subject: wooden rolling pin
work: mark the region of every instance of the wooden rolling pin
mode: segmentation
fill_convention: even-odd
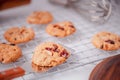
[[[29,4],[31,0],[0,0],[0,10],[5,10],[6,9],[15,7],[27,4]]]
[[[101,62],[95,67],[90,75],[90,76],[89,80],[120,80],[120,54],[112,57],[110,57],[106,59]]]

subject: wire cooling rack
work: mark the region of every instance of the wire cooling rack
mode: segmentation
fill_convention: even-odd
[[[2,42],[6,42],[3,36],[4,31],[5,31],[12,26],[17,26],[22,27],[20,26],[32,27],[34,30],[36,35],[35,39],[27,43],[18,45],[22,48],[23,55],[24,56],[14,63],[8,64],[0,64],[0,71],[19,66],[28,61],[30,61],[34,51],[34,49],[38,44],[48,40],[49,41],[59,42],[60,43],[69,48],[74,50],[71,54],[71,56],[65,63],[54,68],[46,72],[42,73],[34,73],[36,72],[27,73],[23,76],[15,79],[16,80],[33,80],[40,78],[41,80],[43,76],[44,77],[55,73],[60,73],[58,72],[69,70],[73,68],[79,67],[84,65],[93,63],[94,62],[99,61],[105,58],[119,54],[120,54],[120,50],[112,51],[105,51],[97,49],[92,45],[91,40],[92,36],[98,32],[101,31],[108,31],[113,32],[119,35],[120,35],[120,29],[119,25],[120,21],[118,20],[120,17],[119,13],[114,11],[114,13],[111,17],[109,21],[102,25],[94,24],[85,20],[77,13],[73,10],[69,9],[66,9],[62,7],[60,7],[60,8],[52,10],[48,10],[53,14],[54,18],[54,22],[65,21],[67,20],[72,21],[77,29],[76,33],[72,35],[65,38],[56,38],[49,35],[45,32],[45,27],[48,25],[30,25],[25,22],[27,21],[25,21],[28,14],[20,15],[22,16],[17,16],[5,19],[3,19],[0,23],[1,28],[0,29],[0,41]]]

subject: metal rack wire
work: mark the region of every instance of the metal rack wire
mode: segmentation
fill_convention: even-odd
[[[34,30],[36,34],[36,35],[35,39],[27,43],[18,45],[22,48],[23,56],[23,57],[14,63],[10,64],[0,64],[0,68],[1,72],[3,70],[17,66],[19,66],[25,62],[30,61],[35,47],[36,46],[40,43],[46,40],[53,41],[58,41],[71,49],[73,49],[76,51],[72,53],[71,52],[71,57],[65,63],[54,68],[46,72],[42,73],[34,73],[36,72],[29,73],[25,73],[27,74],[15,80],[30,80],[44,77],[55,73],[59,73],[60,71],[64,71],[69,70],[73,68],[79,67],[87,64],[91,64],[92,63],[114,55],[120,54],[120,50],[114,51],[105,51],[97,49],[92,45],[91,41],[91,37],[96,33],[100,31],[108,31],[116,33],[120,35],[120,31],[119,22],[120,15],[117,14],[119,13],[114,13],[114,14],[111,18],[106,24],[102,25],[93,24],[85,20],[78,14],[72,10],[70,9],[66,9],[61,7],[58,11],[57,9],[52,11],[51,12],[55,18],[54,22],[64,21],[67,20],[72,21],[75,25],[77,29],[76,33],[63,39],[53,37],[46,34],[45,29],[46,25],[30,25],[25,22],[26,16],[27,16],[26,14],[21,16],[14,17],[6,21],[5,20],[1,22],[0,21],[0,26],[4,26],[0,29],[0,41],[2,42],[6,42],[3,36],[4,31],[8,29],[11,26],[23,26],[32,27]]]

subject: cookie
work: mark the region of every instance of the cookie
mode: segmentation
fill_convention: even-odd
[[[97,33],[94,37],[93,35],[92,41],[93,45],[97,48],[110,51],[111,50],[116,50],[120,48],[120,36],[119,36],[116,34],[109,32],[101,32]]]
[[[41,66],[37,65],[32,62],[32,69],[37,72],[45,72],[52,68],[53,67],[45,66]]]
[[[15,44],[24,43],[22,42],[27,42],[33,39],[35,35],[34,31],[30,28],[22,27],[18,28],[20,27],[15,27],[8,29],[4,34],[5,39],[11,43]]]
[[[28,15],[27,22],[30,24],[45,24],[49,23],[53,21],[53,17],[51,13],[47,11],[35,11],[37,12],[33,12],[29,17]]]
[[[15,61],[21,57],[22,56],[22,52],[20,48],[14,44],[10,44],[0,43],[0,62],[3,63],[10,63]]]
[[[37,66],[35,67],[38,69],[44,68],[44,69],[53,67],[61,64],[65,62],[66,60],[70,55],[69,53],[65,48],[58,44],[51,42],[47,42],[43,43],[37,46],[32,57],[32,64]]]
[[[57,37],[64,37],[68,36],[72,34],[76,31],[76,29],[73,24],[72,22],[68,21],[63,21],[65,22],[61,22],[54,24],[49,24],[46,29],[46,32],[51,35]]]

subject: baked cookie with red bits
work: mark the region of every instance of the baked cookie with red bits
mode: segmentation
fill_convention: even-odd
[[[103,31],[105,32],[100,32],[93,36],[92,41],[93,45],[97,48],[109,51],[114,50],[120,49],[120,36],[116,34],[109,32],[107,32]]]
[[[14,44],[12,44],[0,43],[0,62],[5,64],[9,63],[14,62],[20,58],[21,56],[22,58],[22,52],[20,48]]]
[[[33,69],[36,71],[40,71],[44,69],[48,69],[54,67],[63,63],[69,58],[70,54],[64,47],[59,44],[58,44],[51,42],[45,42],[37,46],[32,57],[32,61]]]
[[[53,24],[49,24],[46,29],[46,31],[49,35],[57,37],[61,37],[62,38],[73,34],[76,30],[76,29],[73,24],[72,22],[68,21],[63,21],[65,22],[61,22]]]
[[[4,34],[5,39],[11,43],[14,44],[24,43],[29,41],[33,39],[34,39],[35,35],[35,34],[32,28],[20,27],[11,27],[13,28],[9,28]]]
[[[30,15],[27,17],[27,22],[30,24],[47,24],[53,21],[53,17],[51,13],[47,11],[36,11],[34,12]]]

